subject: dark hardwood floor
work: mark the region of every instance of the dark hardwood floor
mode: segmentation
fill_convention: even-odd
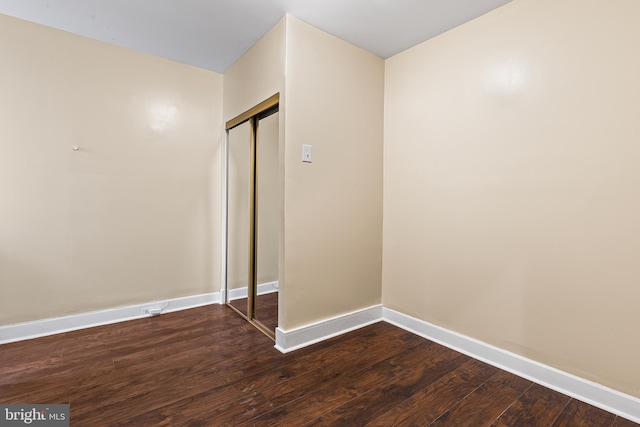
[[[636,424],[500,370],[385,323],[381,322],[285,355],[273,348],[273,342],[226,306],[215,305],[0,346],[0,403],[70,403],[72,426],[369,426],[493,426],[500,427],[549,426],[589,426],[628,427]]]

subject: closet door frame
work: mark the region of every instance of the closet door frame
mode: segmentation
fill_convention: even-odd
[[[257,273],[256,264],[257,246],[256,242],[257,230],[257,189],[256,182],[258,163],[256,157],[258,121],[262,118],[279,111],[279,92],[269,98],[227,122],[225,126],[225,170],[226,174],[225,181],[225,204],[224,275],[222,298],[224,303],[269,337],[275,340],[275,332],[268,328],[256,318],[255,298],[257,294]],[[250,184],[249,209],[249,234],[248,281],[247,313],[246,315],[230,304],[229,295],[227,285],[228,247],[229,185],[229,134],[230,130],[248,121],[250,124],[250,175],[249,180]]]

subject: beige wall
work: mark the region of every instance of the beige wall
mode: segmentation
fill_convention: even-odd
[[[381,303],[382,150],[383,96],[384,64],[383,60],[288,15],[287,20],[286,116],[285,239],[286,254],[285,265],[286,283],[284,305],[280,312],[280,327],[285,330]],[[313,148],[313,164],[301,163],[301,144],[311,144]]]
[[[640,126],[640,57],[635,53],[640,35],[640,3],[632,0],[519,0],[390,59],[386,62],[383,301],[384,305],[632,395],[640,397],[640,342],[637,338],[640,294],[640,194],[639,190]]]
[[[220,286],[220,178],[222,127],[222,75],[117,47],[0,15],[0,248],[0,325],[180,296],[217,291]]]
[[[224,73],[224,115],[226,122],[248,110],[276,93],[281,92],[281,98],[284,89],[285,35],[286,19],[284,17],[245,54]]]

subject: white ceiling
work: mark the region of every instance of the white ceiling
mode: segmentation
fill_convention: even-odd
[[[222,73],[240,57],[288,12],[304,21],[381,57],[386,58],[505,4],[512,0],[0,0],[0,13],[61,29],[74,33]]]

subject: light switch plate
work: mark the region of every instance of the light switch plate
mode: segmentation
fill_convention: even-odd
[[[307,163],[311,163],[312,161],[312,147],[311,145],[303,144],[302,147],[302,161]]]

